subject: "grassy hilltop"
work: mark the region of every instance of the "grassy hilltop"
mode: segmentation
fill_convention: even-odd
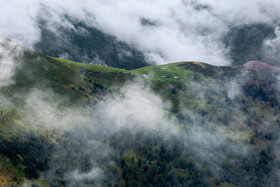
[[[279,95],[276,89],[277,81],[277,75],[271,74],[269,69],[261,72],[247,69],[243,66],[225,67],[218,67],[199,62],[181,62],[155,66],[149,66],[132,70],[126,70],[91,64],[84,64],[51,57],[28,50],[14,59],[18,62],[12,78],[13,83],[0,88],[1,101],[0,106],[1,113],[0,122],[0,186],[8,186],[26,183],[42,186],[65,186],[81,184],[66,177],[76,169],[84,185],[110,186],[114,185],[125,186],[225,186],[262,186],[279,184],[277,178],[273,171],[279,164],[278,156],[274,150],[278,139],[279,121]],[[118,120],[113,120],[107,123],[100,119],[95,109],[101,103],[129,100],[123,89],[139,82],[143,85],[143,90],[149,87],[151,99],[158,97],[165,103],[170,104],[161,111],[166,123],[174,124],[178,131],[175,135],[161,130],[140,130],[134,131],[123,127],[114,132],[88,129],[87,123],[96,123],[106,130],[106,125],[113,123]],[[93,180],[81,174],[93,171],[90,165],[97,165],[103,170],[102,178]],[[105,155],[100,155],[96,152],[107,147],[114,151]],[[71,115],[81,116],[86,119],[69,120]],[[65,151],[59,159],[53,156],[62,150]],[[78,154],[82,149],[94,149],[90,152]],[[61,167],[55,170],[54,162]],[[73,151],[70,147],[77,146],[77,150]],[[126,119],[132,123],[136,120]],[[84,135],[78,137],[77,132]]]

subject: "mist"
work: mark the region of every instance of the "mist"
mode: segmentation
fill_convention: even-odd
[[[14,59],[20,56],[21,55],[23,50],[24,50],[23,47],[22,47],[17,44],[12,42],[5,38],[1,37],[0,38],[0,88],[7,85],[12,84],[13,80],[12,81],[12,77],[16,68],[16,67],[20,65],[20,62]]]
[[[233,29],[256,24],[262,24],[269,25],[272,29],[277,28],[279,21],[279,12],[280,4],[274,1],[266,1],[254,0],[249,2],[239,1],[232,3],[228,1],[221,2],[216,0],[206,1],[184,1],[178,0],[170,2],[168,1],[155,1],[152,3],[148,1],[120,1],[116,2],[90,1],[77,2],[73,1],[62,2],[50,1],[29,1],[27,4],[20,1],[9,2],[5,0],[1,2],[0,34],[10,38],[27,46],[32,47],[42,39],[46,33],[42,32],[45,28],[57,36],[57,40],[63,43],[67,41],[74,44],[72,40],[65,34],[65,29],[85,36],[95,34],[87,31],[90,28],[95,28],[109,35],[116,37],[118,41],[121,41],[140,51],[144,54],[146,61],[150,63],[162,64],[170,62],[193,60],[205,62],[215,65],[227,65],[239,63],[246,63],[242,61],[238,62],[230,56],[231,51],[237,47],[244,46],[262,51],[262,56],[260,57],[253,51],[244,51],[245,55],[252,57],[244,60],[267,60],[267,63],[271,63],[279,65],[275,51],[268,55],[266,49],[279,44],[277,37],[272,31],[271,35],[264,38],[253,36],[252,42],[246,39],[236,46],[232,43],[225,43],[224,38]],[[93,62],[95,58],[99,58],[96,54],[82,53],[77,47],[73,46],[67,50],[62,48],[60,54],[49,52],[51,54],[66,58],[69,55],[76,54],[82,58],[75,58],[86,63]],[[85,24],[85,26],[77,27],[77,21]],[[256,47],[255,42],[259,40],[260,44]],[[272,49],[278,51],[277,46]],[[13,12],[13,16],[10,16],[10,12]],[[43,29],[41,23],[45,23]],[[60,45],[54,41],[55,45]],[[262,59],[254,59],[258,57]],[[238,38],[233,39],[238,41]],[[264,58],[270,56],[270,58]]]
[[[49,91],[45,92],[34,90],[27,96],[25,109],[28,115],[22,118],[25,123],[30,124],[30,130],[35,131],[47,132],[48,136],[55,141],[60,141],[59,145],[51,154],[51,158],[48,164],[48,169],[43,172],[43,175],[51,185],[59,185],[59,181],[55,179],[60,176],[64,181],[66,186],[70,186],[94,184],[95,186],[112,185],[116,185],[119,179],[115,169],[119,165],[117,158],[128,154],[126,151],[122,152],[119,146],[116,139],[120,138],[120,142],[124,141],[128,148],[135,149],[140,145],[140,142],[152,140],[161,142],[163,147],[183,146],[183,151],[176,156],[181,157],[187,156],[191,154],[202,163],[207,164],[209,168],[208,174],[218,178],[224,172],[223,165],[227,162],[228,156],[242,158],[257,158],[249,146],[238,143],[233,139],[241,138],[232,136],[233,140],[228,138],[232,131],[243,127],[236,127],[234,123],[229,123],[226,128],[207,121],[205,120],[213,114],[211,114],[207,117],[195,111],[185,108],[182,103],[181,114],[187,118],[183,121],[169,113],[171,105],[168,101],[163,101],[162,97],[154,92],[149,85],[145,85],[142,80],[136,80],[123,86],[118,94],[109,95],[105,100],[99,102],[93,106],[88,106],[83,109],[67,109],[59,108],[59,104],[56,101],[60,96]],[[209,88],[202,89],[204,85],[199,83],[195,86],[191,84],[187,92],[191,94],[200,90],[201,95],[196,100],[208,100],[207,92],[212,89],[222,96],[224,90],[219,90],[219,85],[213,85]],[[242,116],[238,107],[229,111],[236,115]],[[228,90],[229,98],[234,99],[237,93],[233,94],[231,90]],[[207,110],[207,106],[200,105],[199,110]],[[218,152],[222,150],[226,152],[222,154]],[[236,84],[233,79],[231,84]],[[211,101],[214,102],[223,102],[224,101]]]
[[[178,167],[193,168],[194,172],[199,171],[203,174],[197,174],[197,178],[207,184],[202,175],[211,176],[217,184],[234,181],[239,184],[255,185],[250,181],[258,177],[257,170],[247,174],[245,180],[238,174],[240,170],[234,167],[236,158],[246,166],[250,168],[250,163],[258,163],[263,157],[259,155],[259,151],[252,146],[254,136],[261,136],[274,137],[277,127],[277,114],[273,108],[263,113],[267,116],[263,118],[260,111],[261,105],[257,97],[253,104],[250,99],[243,101],[245,96],[244,87],[250,83],[250,73],[245,71],[235,76],[226,76],[217,80],[212,79],[208,80],[194,75],[195,80],[190,83],[183,83],[180,89],[175,87],[179,102],[177,112],[171,112],[174,105],[173,101],[165,98],[163,94],[168,92],[164,86],[161,90],[155,90],[151,82],[141,79],[130,80],[120,87],[114,87],[115,91],[105,96],[96,103],[70,107],[61,103],[68,103],[70,98],[55,92],[50,88],[35,87],[19,94],[23,100],[21,105],[15,106],[9,98],[1,97],[1,105],[12,108],[17,107],[16,119],[23,123],[14,130],[18,130],[22,139],[17,140],[19,145],[34,144],[29,142],[36,141],[39,147],[35,149],[40,151],[38,155],[43,154],[41,164],[43,165],[42,174],[48,183],[53,186],[61,185],[70,186],[91,186],[117,185],[121,179],[117,168],[121,167],[126,168],[119,161],[123,159],[126,164],[131,163],[127,159],[135,159],[135,163],[153,163],[155,158],[146,153],[143,145],[157,149],[159,155],[169,151],[174,151],[174,157],[169,158],[169,162]],[[275,175],[279,171],[276,163],[275,167],[268,165],[273,169],[265,178],[264,184],[275,183]],[[253,132],[255,120],[260,124],[264,134],[260,135],[260,131]],[[271,154],[276,155],[278,144],[271,144]],[[41,176],[32,170],[29,178]],[[137,154],[148,156],[139,158]],[[23,184],[28,186],[30,180]],[[165,161],[169,157],[161,157]],[[246,124],[251,124],[251,130]],[[8,113],[13,111],[4,109]],[[192,165],[195,159],[196,164]]]
[[[247,66],[217,68],[206,64],[190,63],[175,67],[184,69],[188,75],[188,81],[184,82],[153,80],[132,74],[127,77],[122,73],[102,74],[94,76],[96,72],[74,66],[64,66],[53,59],[35,52],[24,58],[26,66],[22,66],[21,56],[26,49],[11,41],[9,39],[48,55],[93,64],[110,65],[121,68],[133,69],[152,64],[165,64],[171,62],[191,60],[200,61],[219,66],[240,65],[251,60],[262,60],[272,65],[279,66],[280,35],[279,22],[280,3],[270,0],[265,1],[255,0],[248,2],[240,0],[234,2],[207,0],[191,1],[177,0],[171,1],[108,1],[73,1],[62,2],[44,0],[23,2],[19,0],[11,2],[4,0],[0,2],[0,44],[0,120],[4,130],[0,135],[1,154],[7,154],[14,166],[23,165],[24,181],[23,186],[33,186],[34,180],[41,177],[52,186],[106,186],[121,185],[148,184],[158,185],[157,181],[168,182],[172,185],[192,186],[224,185],[231,184],[242,186],[277,186],[279,182],[279,76],[277,68],[261,64],[258,68],[263,71],[254,71]],[[69,73],[60,77],[59,64]],[[46,66],[33,68],[37,62]],[[8,142],[5,135],[11,136]],[[50,74],[44,72],[53,70]]]

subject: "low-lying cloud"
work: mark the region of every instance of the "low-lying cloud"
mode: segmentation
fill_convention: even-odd
[[[23,49],[23,48],[13,42],[12,42],[5,38],[1,37],[0,38],[0,88],[4,86],[6,86],[12,83],[13,83],[12,77],[16,68],[19,64],[20,61],[14,59],[17,57],[22,53]]]
[[[42,21],[47,23],[47,27],[65,40],[68,40],[59,32],[61,27],[73,29],[84,34],[89,33],[83,28],[77,29],[63,16],[67,15],[83,22],[90,27],[96,27],[104,32],[117,37],[117,39],[132,45],[143,52],[148,61],[153,61],[159,64],[176,61],[193,60],[202,61],[217,65],[228,65],[232,62],[227,52],[231,50],[231,46],[225,46],[223,42],[223,36],[233,27],[249,24],[262,23],[276,26],[279,21],[279,15],[280,3],[270,0],[265,2],[257,0],[245,2],[240,0],[233,3],[228,1],[218,1],[214,0],[208,1],[201,0],[197,1],[186,1],[182,0],[168,1],[139,1],[135,0],[131,1],[122,0],[117,2],[113,1],[87,1],[77,2],[72,0],[67,2],[48,1],[42,0],[40,1],[30,1],[27,3],[19,1],[1,1],[0,7],[0,34],[30,46],[40,40],[40,31],[38,22]],[[10,12],[13,12],[12,17]]]
[[[56,100],[59,96],[51,92],[32,90],[26,100],[25,111],[29,111],[23,121],[31,125],[31,130],[35,130],[39,127],[45,129],[51,133],[58,133],[63,137],[60,141],[58,149],[52,153],[52,156],[48,164],[49,169],[43,173],[48,182],[53,185],[58,185],[56,179],[57,175],[62,178],[68,186],[94,184],[97,186],[102,186],[104,178],[110,178],[110,182],[114,184],[118,181],[118,177],[112,168],[116,167],[116,159],[118,150],[114,150],[107,141],[112,137],[125,131],[131,137],[131,141],[137,142],[137,134],[143,133],[149,136],[153,135],[162,137],[163,143],[167,146],[171,145],[174,138],[183,145],[185,150],[182,154],[189,151],[202,162],[210,164],[211,172],[220,175],[223,170],[219,167],[228,157],[223,154],[217,155],[217,150],[226,149],[227,154],[235,155],[243,157],[250,156],[246,145],[237,144],[226,140],[227,134],[230,130],[222,127],[217,127],[212,123],[203,124],[200,120],[204,118],[199,114],[184,108],[180,109],[184,115],[192,116],[190,121],[185,120],[183,124],[177,123],[180,121],[174,117],[170,117],[170,103],[163,101],[161,97],[155,93],[146,85],[140,80],[122,87],[119,93],[109,96],[104,100],[93,106],[89,106],[84,109],[66,109],[60,108]],[[196,85],[197,90],[203,86]],[[204,92],[200,97],[205,97]]]

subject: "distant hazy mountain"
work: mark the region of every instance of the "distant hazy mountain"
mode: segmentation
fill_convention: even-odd
[[[41,34],[41,39],[34,44],[35,49],[47,55],[58,57],[83,63],[101,64],[124,69],[133,69],[146,66],[154,62],[147,61],[143,53],[135,46],[120,41],[114,36],[107,34],[96,28],[87,26],[86,24],[76,19],[65,16],[66,20],[71,22],[74,28],[70,28],[59,25],[56,31],[50,30],[44,20],[41,20],[40,24]],[[266,40],[272,40],[276,37],[275,32],[275,28],[273,25],[263,24],[251,24],[232,27],[223,37],[223,43],[228,49],[228,54],[229,59],[233,65],[239,65],[252,60],[260,60],[272,65],[279,65],[278,55],[277,50],[271,48],[265,45]]]
[[[254,60],[258,60],[265,61],[270,64],[277,65],[279,66],[279,58],[275,58],[279,55],[272,49],[267,49],[264,43],[269,39],[275,38],[276,36],[274,31],[274,27],[272,25],[264,24],[249,24],[247,25],[243,25],[231,28],[229,32],[224,36],[224,42],[225,46],[229,48],[229,56],[231,60],[233,65],[238,65],[243,64],[248,61]]]
[[[148,63],[141,51],[140,51],[134,46],[120,41],[115,37],[105,33],[100,30],[96,28],[87,26],[86,24],[76,19],[72,19],[67,16],[64,16],[67,21],[71,22],[74,28],[65,27],[61,25],[57,25],[56,32],[49,29],[46,23],[46,20],[40,20],[39,27],[41,31],[41,36],[40,40],[35,43],[34,47],[36,50],[48,55],[53,56],[88,64],[98,64],[107,65],[112,67],[116,67],[124,69],[133,69],[145,66],[153,63],[151,62]]]

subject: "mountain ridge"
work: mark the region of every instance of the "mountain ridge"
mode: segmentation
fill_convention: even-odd
[[[9,184],[21,184],[25,182],[41,186],[76,185],[88,183],[103,186],[117,184],[121,186],[137,184],[141,185],[150,184],[188,185],[215,186],[232,185],[241,186],[245,184],[262,186],[272,182],[277,183],[272,171],[279,163],[279,156],[274,152],[278,138],[279,118],[279,95],[276,76],[272,72],[276,68],[269,67],[266,72],[254,66],[268,66],[261,63],[251,63],[240,66],[221,67],[199,62],[180,62],[155,66],[149,66],[132,70],[126,70],[91,64],[84,64],[47,56],[43,54],[28,50],[11,59],[17,61],[11,83],[0,88],[1,98],[0,138],[1,144],[0,149],[2,166],[10,173]],[[102,178],[84,179],[85,175],[102,168]],[[110,149],[114,154],[107,154],[106,149]],[[53,155],[61,155],[62,161]],[[239,175],[241,171],[247,178]],[[104,154],[96,157],[97,152]],[[68,162],[74,162],[70,167]],[[3,172],[0,177],[6,177]],[[95,149],[88,152],[90,147]],[[216,168],[222,171],[217,173]],[[114,175],[115,181],[111,180]],[[204,154],[210,156],[205,158]],[[93,167],[98,165],[99,169]],[[111,133],[110,128],[114,129]]]

